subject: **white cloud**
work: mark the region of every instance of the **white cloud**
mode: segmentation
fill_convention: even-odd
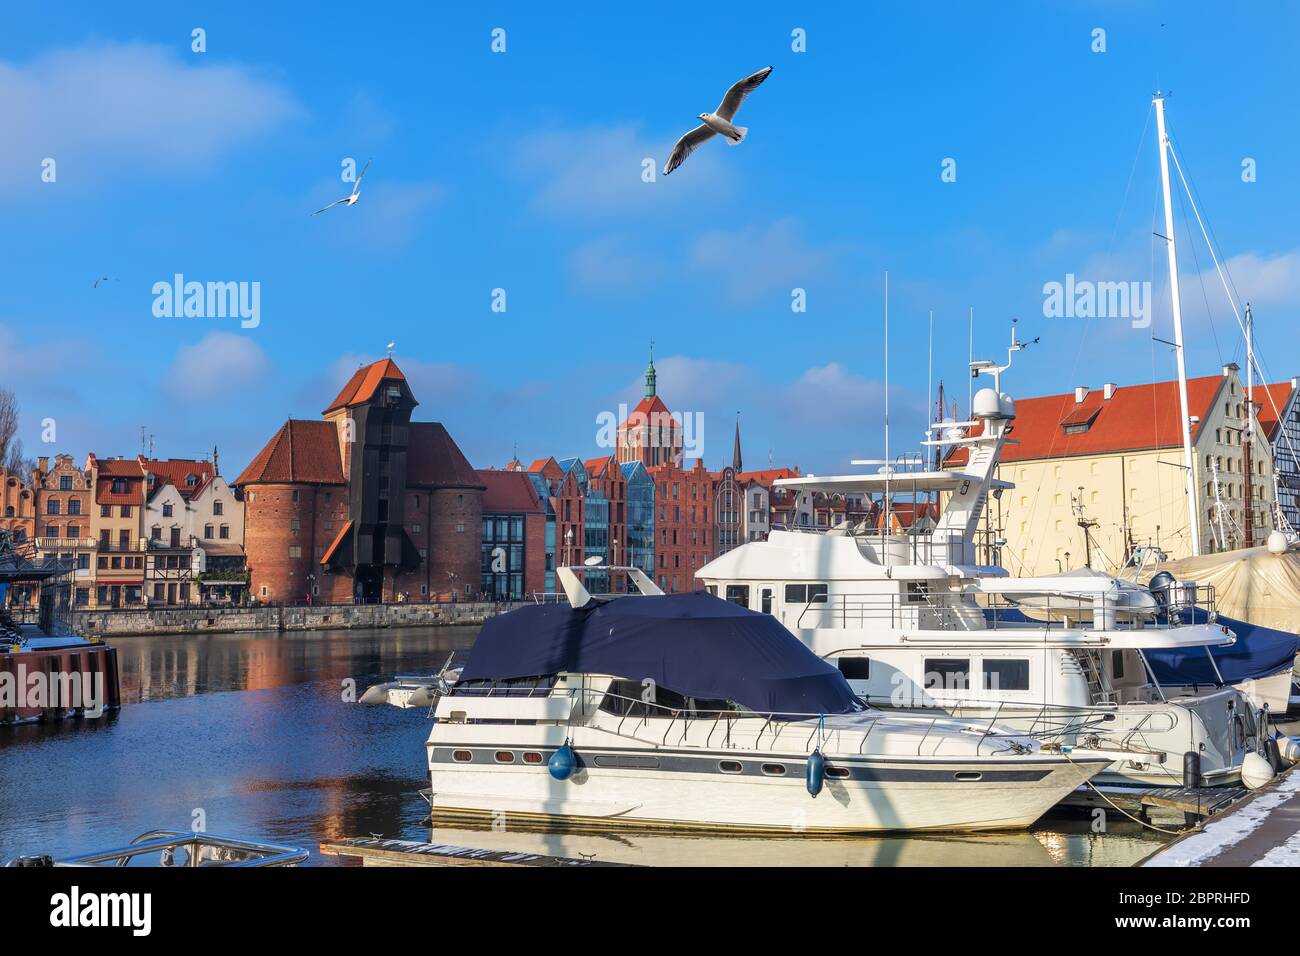
[[[647,135],[637,123],[608,127],[564,128],[536,131],[521,136],[513,147],[513,167],[521,177],[537,185],[532,204],[534,211],[561,218],[619,218],[633,212],[675,211],[684,202],[690,202],[697,211],[731,195],[733,180],[717,157],[703,148],[690,158],[690,164],[670,177],[661,176],[662,165],[676,138]],[[642,175],[646,158],[655,164],[655,182],[643,182]]]
[[[201,56],[188,62],[167,47],[135,43],[90,45],[53,51],[22,64],[0,61],[0,101],[5,104],[5,135],[0,141],[0,191],[11,193],[41,186],[41,163],[47,156],[57,162],[57,185],[99,183],[128,170],[147,177],[203,166],[302,114],[302,109],[290,92],[258,71],[240,65],[206,63]]]
[[[755,224],[731,231],[711,230],[700,235],[691,246],[689,257],[691,268],[709,274],[731,303],[744,305],[751,304],[766,296],[784,292],[786,305],[792,288],[805,288],[830,274],[839,258],[847,251],[847,247],[837,244],[814,245],[805,240],[796,221],[788,217],[763,225]]]
[[[628,295],[640,292],[655,285],[667,271],[666,264],[657,256],[640,248],[625,235],[609,235],[595,238],[581,244],[568,256],[567,267],[577,286],[584,291],[597,294]]]
[[[1246,301],[1255,306],[1285,306],[1291,309],[1300,298],[1300,250],[1292,250],[1272,255],[1263,254],[1252,251],[1233,256],[1224,263],[1225,270],[1241,300],[1242,309]],[[1216,270],[1212,266],[1203,273],[1201,280],[1222,294],[1222,285]]]
[[[177,399],[199,399],[216,398],[223,395],[233,396],[237,391],[261,383],[268,369],[267,357],[261,348],[247,336],[229,332],[210,332],[194,345],[180,347],[163,383],[164,391]]]

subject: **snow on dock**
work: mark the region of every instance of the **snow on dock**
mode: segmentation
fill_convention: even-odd
[[[1140,866],[1198,867],[1203,866],[1300,866],[1300,773],[1293,767],[1270,784],[1213,818],[1202,827],[1179,838],[1145,859]]]

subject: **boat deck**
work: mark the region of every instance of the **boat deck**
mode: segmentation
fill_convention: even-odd
[[[1246,866],[1300,866],[1300,772],[1293,766],[1266,786],[1214,816],[1202,826],[1182,836],[1142,861],[1141,866],[1237,867]]]

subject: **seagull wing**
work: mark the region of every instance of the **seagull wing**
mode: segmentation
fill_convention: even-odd
[[[714,131],[703,124],[681,136],[665,164],[664,175],[668,175],[680,166],[689,155],[700,145],[715,135]]]
[[[762,83],[772,71],[772,67],[768,66],[735,83],[727,92],[715,113],[719,117],[730,122],[747,96]]]
[[[361,172],[358,176],[352,191],[354,195],[359,189],[360,183],[372,161],[368,159]]]
[[[322,213],[335,206],[347,202],[349,197],[345,197],[329,204],[325,207],[310,214],[315,215]]]

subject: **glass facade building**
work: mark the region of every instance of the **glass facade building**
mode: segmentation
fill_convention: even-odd
[[[655,489],[654,482],[643,463],[638,461],[623,463],[621,467],[626,481],[627,537],[625,556],[622,560],[628,565],[638,567],[653,580],[654,576],[655,544]],[[629,591],[634,589],[629,581]]]
[[[525,544],[525,516],[521,514],[484,514],[482,520],[482,590],[493,599],[517,601],[523,599],[524,591]]]

